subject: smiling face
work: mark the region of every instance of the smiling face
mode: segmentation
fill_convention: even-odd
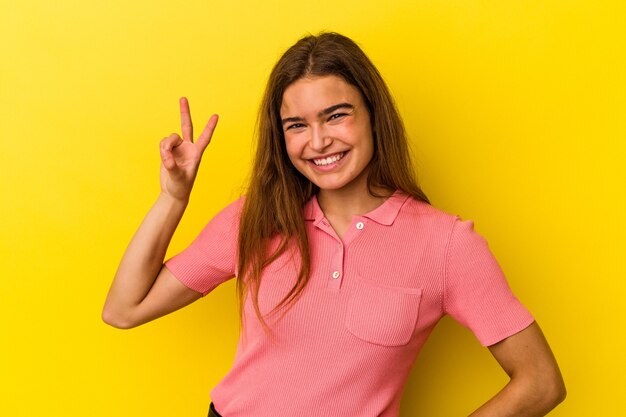
[[[324,76],[311,78],[302,78],[293,83],[285,90],[280,111],[288,156],[296,169],[322,190],[335,191],[367,187],[367,168],[373,156],[374,148],[370,116],[361,94],[356,88],[337,76]]]

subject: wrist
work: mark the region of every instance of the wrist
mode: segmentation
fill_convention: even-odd
[[[172,195],[165,192],[161,191],[157,200],[169,206],[174,209],[180,209],[184,210],[187,206],[189,202],[189,196],[183,198],[177,197],[172,196]]]

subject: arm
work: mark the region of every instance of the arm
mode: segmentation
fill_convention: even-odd
[[[103,321],[115,327],[124,328],[134,327],[176,310],[200,298],[201,294],[188,288],[177,280],[163,265],[165,254],[175,230],[186,208],[203,152],[208,145],[217,123],[217,115],[212,116],[198,139],[194,144],[192,123],[187,100],[183,97],[180,102],[181,120],[183,138],[174,133],[160,142],[161,164],[161,192],[156,202],[150,210],[132,239],[124,254],[106,299],[102,314]]]
[[[536,322],[520,332],[489,347],[490,351],[511,379],[505,387],[486,403],[473,413],[470,417],[520,417],[543,416],[564,400],[566,393],[564,383],[555,359],[547,342]]]

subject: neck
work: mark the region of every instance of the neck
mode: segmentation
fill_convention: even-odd
[[[355,215],[361,215],[370,212],[382,204],[393,192],[385,189],[374,189],[375,193],[384,197],[376,197],[371,195],[368,190],[366,184],[360,187],[352,187],[347,189],[335,190],[320,190],[317,196],[318,202],[326,217],[338,217],[348,219]]]

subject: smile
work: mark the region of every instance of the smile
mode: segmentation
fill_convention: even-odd
[[[313,162],[318,166],[325,166],[338,161],[342,159],[346,153],[347,152],[340,152],[340,153],[324,158],[316,159],[312,159]]]

